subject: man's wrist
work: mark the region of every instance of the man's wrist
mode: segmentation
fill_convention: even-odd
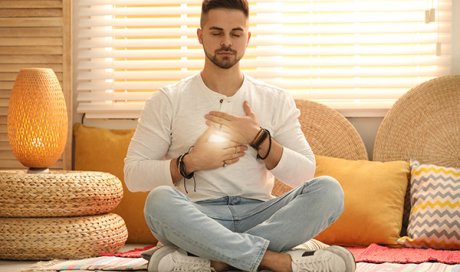
[[[265,132],[267,135],[262,141],[257,151],[257,159],[259,159],[263,160],[267,159],[270,153],[272,146],[272,138],[270,132],[266,129],[265,128]]]
[[[186,173],[194,173],[196,171],[194,167],[192,155],[190,153],[186,155],[188,156],[184,156],[183,161],[185,167]]]
[[[194,177],[194,172],[192,171],[187,171],[186,166],[185,160],[189,153],[188,152],[179,156],[177,160],[177,166],[180,176],[181,176],[186,179],[189,179]]]
[[[262,144],[268,136],[269,138],[269,134],[268,130],[264,129],[265,128],[260,127],[260,129],[255,137],[249,144],[252,147],[256,150],[258,150],[261,144]]]

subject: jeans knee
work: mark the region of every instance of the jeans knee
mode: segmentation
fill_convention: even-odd
[[[344,208],[344,193],[342,188],[339,182],[335,178],[328,176],[321,176],[317,178],[319,183],[321,187],[321,191],[323,195],[322,199],[328,202],[328,206],[331,207],[331,212],[337,215],[337,217],[341,214]]]
[[[172,200],[175,189],[169,186],[159,186],[150,192],[147,197],[144,208],[144,215],[147,220],[147,217],[154,217],[161,216],[161,211],[165,209],[163,207],[168,207],[168,202]]]

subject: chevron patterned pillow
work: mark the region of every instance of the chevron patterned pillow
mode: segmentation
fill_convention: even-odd
[[[411,209],[407,233],[408,235],[398,239],[398,243],[404,246],[422,248],[451,249],[460,249],[460,168],[445,167],[429,164],[422,164],[417,161],[411,161],[411,181],[410,185]]]

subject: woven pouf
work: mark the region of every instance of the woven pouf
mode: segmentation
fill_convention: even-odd
[[[128,233],[123,219],[118,215],[111,213],[109,214],[79,217],[51,218],[0,218],[0,259],[19,260],[40,260],[63,259],[75,259],[98,256],[102,253],[113,253],[123,247],[127,239]]]
[[[120,202],[123,196],[123,190],[122,185],[119,179],[113,175],[101,172],[83,171],[51,171],[50,173],[36,174],[29,174],[25,171],[0,171],[0,217],[53,217],[74,216],[93,215],[107,213],[114,209]]]
[[[450,75],[429,80],[411,89],[396,101],[383,120],[376,134],[373,155],[373,160],[383,161],[402,160],[416,160],[422,163],[453,167],[460,167],[460,131],[459,127],[460,121],[460,75]]]

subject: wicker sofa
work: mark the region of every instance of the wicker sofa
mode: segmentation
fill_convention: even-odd
[[[410,160],[448,167],[460,167],[460,88],[460,76],[448,76],[431,80],[415,87],[398,100],[385,117],[377,133],[372,160],[369,160],[362,139],[350,122],[335,110],[314,102],[305,100],[295,101],[301,112],[300,122],[305,135],[317,157],[317,175],[333,175],[341,182],[345,192],[345,211],[343,216],[328,230],[320,234],[317,238],[327,243],[351,246],[364,246],[374,243],[392,246],[401,246],[397,239],[406,234],[410,211]],[[88,127],[77,123],[74,128],[75,158],[75,170],[93,170],[109,172],[123,180],[123,161],[134,129],[116,130]],[[147,228],[142,215],[144,202],[148,193],[131,193],[124,184],[124,198],[114,212],[123,217],[128,229],[128,243],[141,243],[152,244],[157,241]],[[290,188],[277,180],[272,194],[279,195]]]

